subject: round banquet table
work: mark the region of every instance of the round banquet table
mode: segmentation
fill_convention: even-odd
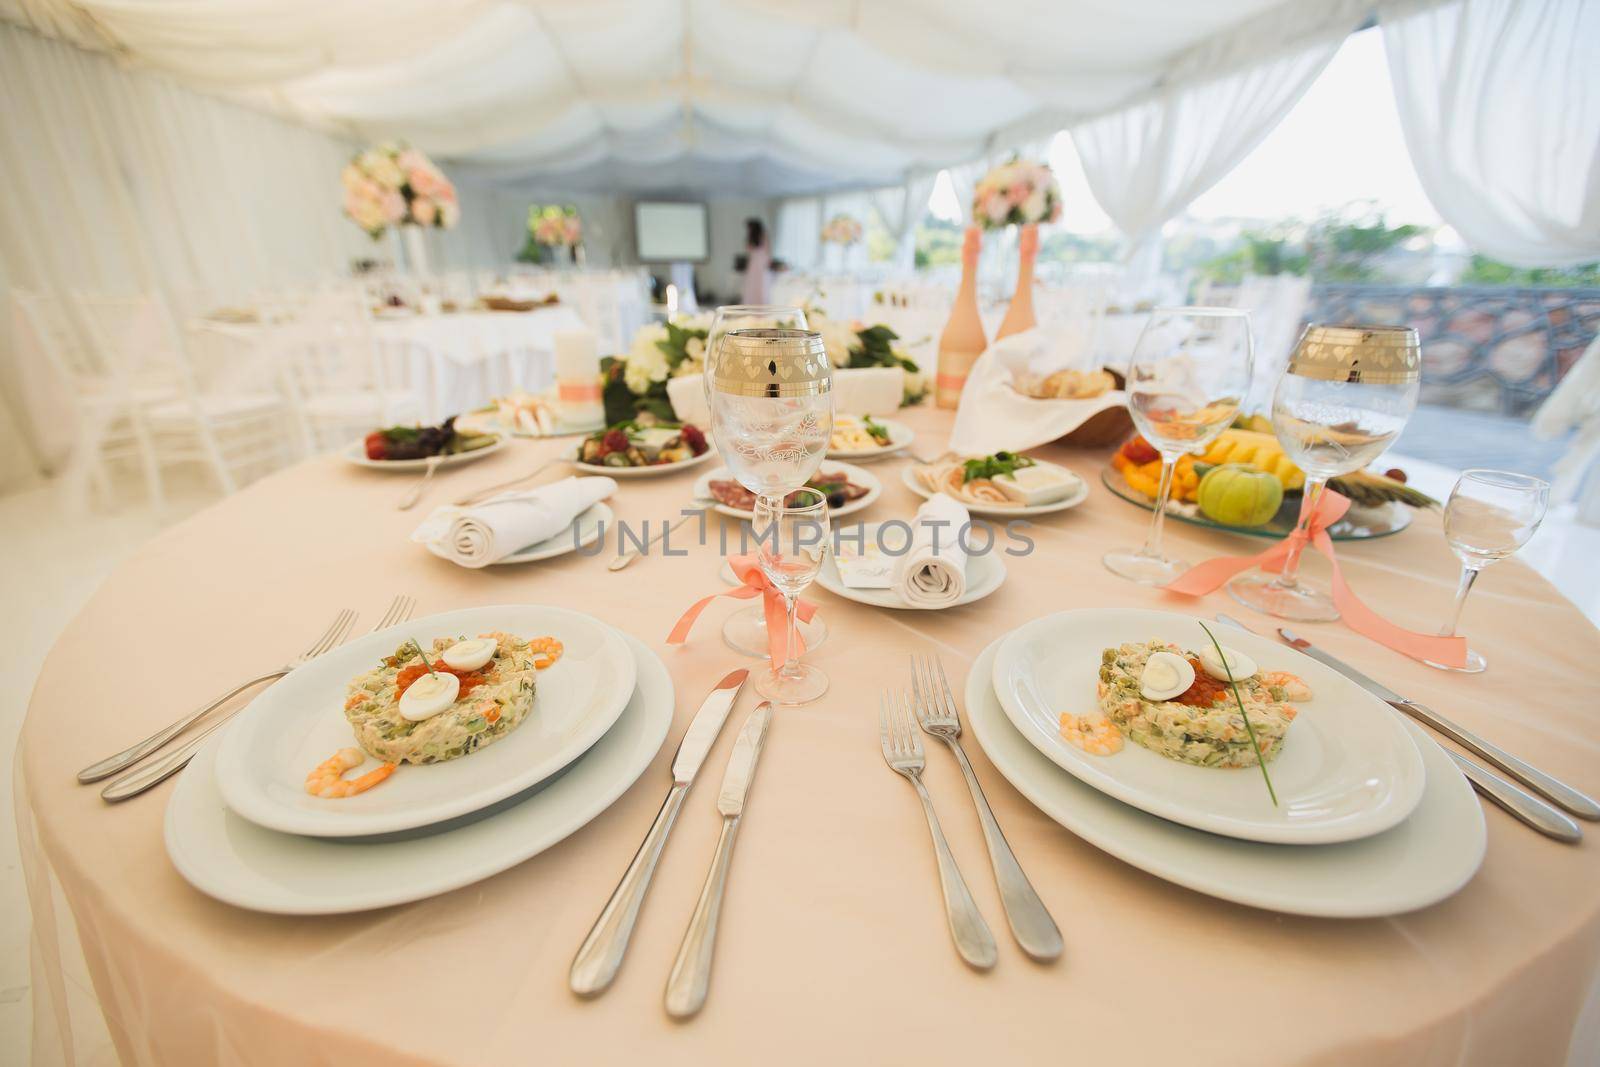
[[[1560,1064],[1593,983],[1600,952],[1600,827],[1580,846],[1556,844],[1488,807],[1488,853],[1480,873],[1455,896],[1414,914],[1360,921],[1297,918],[1230,904],[1175,886],[1097,851],[1032,807],[995,770],[969,732],[966,747],[1011,843],[1064,933],[1065,956],[1049,966],[1028,961],[1010,940],[972,807],[953,761],[930,749],[927,779],[968,882],[1001,947],[998,967],[981,975],[960,963],[946,930],[927,833],[911,789],[882,763],[875,720],[880,686],[904,684],[909,650],[940,653],[959,693],[972,658],[997,635],[1050,611],[1089,606],[1158,607],[1206,616],[1223,609],[1264,624],[1221,593],[1190,602],[1113,578],[1098,562],[1103,550],[1139,543],[1148,514],[1106,493],[1097,480],[1107,454],[1049,447],[1035,451],[1083,474],[1093,492],[1083,507],[1042,517],[1030,531],[1038,551],[1006,561],[1010,577],[993,596],[952,612],[881,612],[812,589],[832,635],[811,657],[833,681],[821,703],[778,713],[758,770],[723,910],[710,1001],[696,1020],[674,1024],[662,1010],[663,985],[717,840],[716,783],[753,694],[744,693],[679,819],[616,985],[596,1000],[578,1000],[565,987],[570,959],[643,837],[667,787],[675,743],[710,685],[738,663],[717,632],[733,601],[719,600],[680,649],[663,642],[680,612],[719,585],[716,538],[682,558],[648,557],[612,574],[609,553],[470,572],[432,557],[405,537],[423,512],[394,510],[407,479],[377,475],[324,456],[264,480],[164,532],[120,567],[59,639],[39,677],[19,744],[19,818],[44,972],[34,987],[42,1003],[63,1010],[59,949],[75,940],[123,1063],[600,1064],[1033,1062],[1235,1064]],[[74,771],[300,647],[341,606],[358,607],[363,629],[402,591],[419,599],[418,614],[496,603],[541,602],[585,609],[657,649],[678,687],[675,724],[650,768],[607,812],[550,850],[482,883],[418,903],[355,915],[294,919],[244,911],[203,896],[180,877],[163,851],[163,809],[174,782],[115,807],[74,782]],[[1600,663],[1600,633],[1531,569],[1513,560],[1487,571],[1467,609],[1466,629],[1494,666],[1476,678],[1438,673],[1330,623],[1304,627],[1320,645],[1591,793],[1600,791],[1600,731],[1587,664]],[[1397,538],[1338,547],[1351,584],[1377,610],[1418,627],[1443,617],[1457,574],[1434,515],[1424,514]],[[522,441],[484,462],[441,472],[424,507],[520,472],[568,442]],[[624,482],[612,504],[623,521],[672,519],[688,503],[692,474]],[[1171,522],[1168,543],[1191,560],[1260,549],[1256,541]],[[863,519],[909,518],[916,504],[895,458],[873,466],[886,489]],[[947,412],[906,412],[928,452],[948,433]],[[58,1015],[35,1032],[64,1042],[74,1023]]]

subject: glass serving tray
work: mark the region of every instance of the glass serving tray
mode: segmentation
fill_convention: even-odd
[[[1364,540],[1394,535],[1412,523],[1411,509],[1396,501],[1375,508],[1351,506],[1344,517],[1329,529],[1330,536],[1336,541]],[[1281,539],[1292,531],[1297,520],[1302,496],[1297,492],[1287,495],[1277,514],[1266,524],[1256,527],[1233,526],[1219,523],[1202,514],[1194,503],[1169,502],[1167,517],[1186,523],[1261,538]],[[1101,481],[1113,494],[1146,510],[1153,510],[1154,501],[1129,485],[1121,472],[1109,466],[1102,471]]]

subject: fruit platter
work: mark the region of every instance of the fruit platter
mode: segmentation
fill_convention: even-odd
[[[1185,454],[1175,464],[1167,514],[1179,521],[1266,538],[1282,538],[1294,529],[1303,497],[1305,475],[1287,456],[1265,419],[1255,416],[1238,419],[1200,454]],[[1437,507],[1437,501],[1406,484],[1402,470],[1383,472],[1362,471],[1330,480],[1329,486],[1352,501],[1349,511],[1328,531],[1334,540],[1362,540],[1395,534],[1410,525],[1412,509]],[[1117,449],[1101,480],[1113,494],[1149,510],[1159,490],[1161,463],[1159,452],[1140,436],[1134,436]]]

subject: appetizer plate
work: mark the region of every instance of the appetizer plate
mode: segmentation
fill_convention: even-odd
[[[1378,507],[1351,507],[1343,518],[1328,529],[1334,541],[1356,541],[1390,536],[1407,528],[1412,522],[1411,509],[1395,500]],[[1181,522],[1256,537],[1282,539],[1294,530],[1302,497],[1297,493],[1286,495],[1285,502],[1273,519],[1258,528],[1222,524],[1206,516],[1194,504],[1169,504],[1166,515]],[[1148,511],[1154,511],[1154,502],[1129,485],[1121,471],[1108,467],[1102,471],[1101,482],[1116,496]]]
[[[985,598],[998,589],[1005,580],[1006,572],[996,540],[987,553],[968,557],[966,568],[967,588],[960,598],[943,608],[932,608],[909,604],[893,589],[851,587],[844,584],[832,551],[826,555],[816,579],[817,584],[838,596],[870,606],[906,610],[947,610]],[[878,529],[885,524],[868,523],[861,526],[865,542],[875,543]],[[885,534],[885,546],[894,547],[904,542],[903,529]]]
[[[1041,505],[1009,507],[961,501],[970,513],[995,518],[1022,518],[1051,513],[1075,507],[1083,503],[1090,496],[1087,482],[1080,476],[1066,468],[1043,461],[1037,461],[1038,466],[1065,471],[1076,479],[1078,484],[1077,490],[1061,500]],[[921,484],[916,475],[916,465],[909,465],[902,469],[902,481],[912,491],[925,499],[929,499],[936,494]]]
[[[538,604],[463,609],[415,620],[355,639],[301,667],[264,692],[237,715],[218,750],[216,779],[226,805],[243,818],[272,830],[321,837],[371,836],[426,826],[473,812],[527,789],[562,769],[594,745],[616,721],[634,688],[636,663],[618,632],[588,615]],[[538,672],[533,710],[516,729],[492,745],[451,761],[424,765],[402,764],[388,780],[357,796],[332,800],[309,796],[302,783],[310,770],[356,740],[342,712],[348,682],[413,637],[426,648],[435,637],[474,636],[497,630],[525,637],[551,635],[563,642],[566,651],[552,667]]]
[[[867,508],[878,498],[882,491],[882,485],[878,478],[863,468],[844,462],[824,460],[818,474],[844,474],[850,482],[868,490],[865,494],[837,509],[830,509],[830,519],[834,521]],[[693,487],[693,496],[697,501],[713,499],[709,483],[719,480],[736,480],[728,468],[720,467],[698,478]],[[712,505],[712,510],[729,517],[750,521],[754,516],[752,511],[739,509],[718,502]]]
[[[1133,609],[1087,609],[1050,615],[1018,628],[1003,639],[993,667],[993,686],[1012,724],[1050,760],[1093,788],[1144,811],[1194,828],[1241,839],[1284,844],[1320,844],[1352,840],[1384,832],[1404,820],[1419,803],[1427,780],[1417,747],[1395,711],[1332,669],[1264,637],[1212,625],[1220,640],[1252,657],[1263,671],[1284,670],[1299,675],[1312,688],[1313,700],[1301,703],[1280,754],[1267,765],[1279,803],[1272,805],[1259,767],[1209,768],[1178,762],[1130,741],[1110,757],[1088,754],[1059,737],[1061,713],[1093,714],[1099,708],[1096,692],[1102,649],[1125,643],[1160,639],[1197,651],[1208,641],[1196,618],[1172,613]]]
[[[706,451],[689,459],[667,464],[618,467],[586,463],[577,458],[581,453],[582,446],[581,442],[563,457],[571,466],[585,474],[602,475],[620,479],[650,477],[675,473],[699,465],[714,455],[715,447],[708,447]]]
[[[614,513],[605,502],[597,502],[578,516],[570,526],[552,537],[525,547],[495,562],[492,566],[523,564],[556,557],[587,547],[604,536],[606,529],[614,524]],[[429,549],[437,555],[441,554],[429,544]]]
[[[180,875],[202,892],[238,907],[280,914],[334,914],[384,907],[418,900],[480,881],[544,851],[606,810],[642,774],[661,747],[673,720],[673,685],[661,661],[638,640],[622,634],[638,683],[615,725],[589,751],[530,794],[510,797],[492,813],[440,832],[352,844],[280,833],[257,826],[227,809],[216,785],[215,762],[226,734],[203,747],[179,779],[165,812],[166,849]]]
[[[1283,913],[1334,918],[1355,918],[1398,914],[1429,906],[1452,895],[1473,877],[1485,855],[1486,829],[1482,810],[1468,783],[1437,744],[1415,725],[1399,720],[1421,754],[1427,780],[1423,797],[1411,817],[1387,832],[1351,842],[1308,849],[1258,843],[1214,835],[1157,818],[1099,792],[1056,767],[1013,726],[990,683],[1001,638],[979,654],[968,676],[964,698],[971,731],[998,771],[1045,814],[1093,846],[1159,878],[1217,898]]]
[[[366,457],[364,441],[358,440],[347,446],[341,454],[351,464],[369,469],[399,472],[426,472],[430,458],[394,460],[372,460]],[[475,450],[443,456],[438,465],[439,469],[472,462],[498,452],[506,446],[508,439],[505,434],[497,432],[495,441],[491,444]]]
[[[885,446],[867,449],[829,449],[826,454],[830,459],[848,460],[866,462],[888,456],[901,451],[914,442],[915,434],[909,427],[902,423],[888,419],[874,419],[873,421],[887,430],[890,436],[890,443]]]

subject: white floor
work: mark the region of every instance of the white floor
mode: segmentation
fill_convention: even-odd
[[[0,833],[0,1062],[25,1064],[32,1020],[28,962],[28,910],[13,827],[11,759],[33,681],[56,637],[121,560],[164,527],[216,499],[213,492],[200,485],[170,485],[168,508],[159,518],[133,498],[110,510],[73,514],[64,510],[55,487],[44,483],[0,497],[0,586],[8,610],[0,614],[0,678],[22,681],[0,686],[0,777],[0,806],[4,819]],[[1576,525],[1567,510],[1553,513],[1523,553],[1523,558],[1564,590],[1589,617],[1600,625],[1600,529]],[[1442,499],[1448,494],[1452,472],[1417,461],[1403,462],[1416,486]]]

